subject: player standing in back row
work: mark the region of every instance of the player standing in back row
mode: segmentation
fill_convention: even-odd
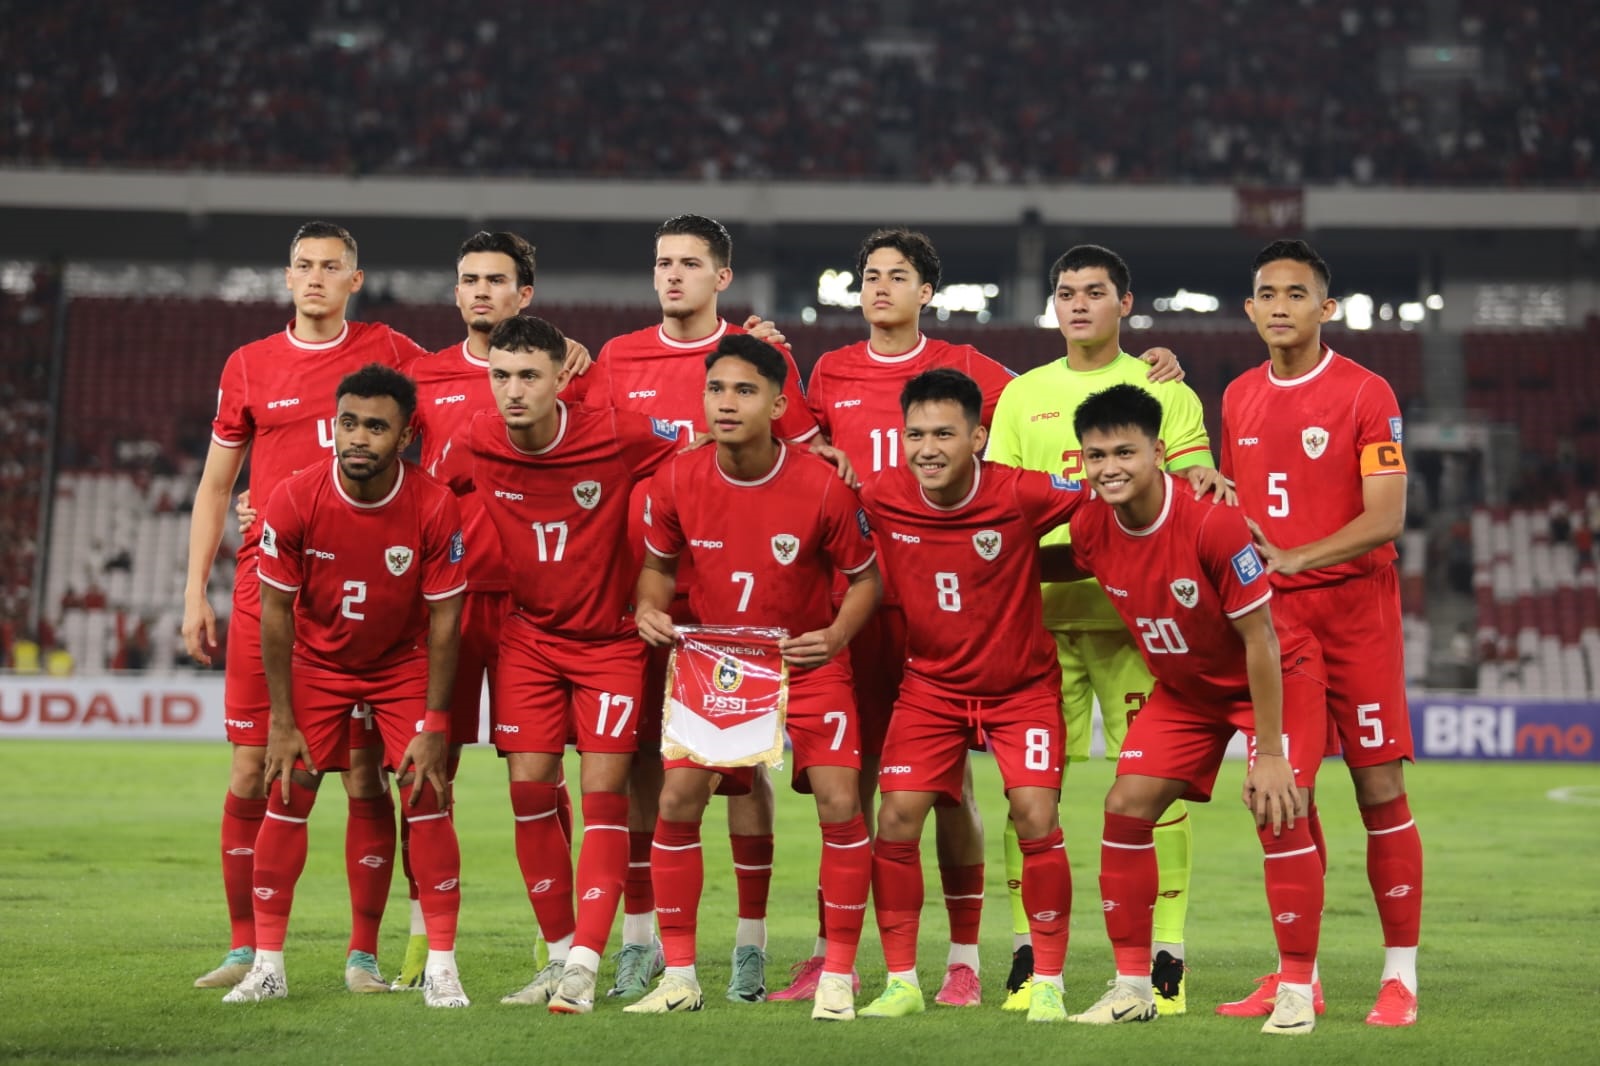
[[[308,221],[293,237],[284,278],[296,311],[286,330],[242,347],[230,355],[222,373],[212,437],[194,503],[189,540],[183,633],[190,656],[209,666],[216,643],[216,619],[206,596],[206,585],[221,538],[230,497],[248,452],[250,497],[263,504],[281,481],[332,456],[335,386],[347,374],[373,362],[396,368],[424,351],[412,341],[382,324],[347,321],[348,302],[363,286],[355,239],[342,226]],[[251,528],[239,548],[226,660],[225,701],[227,736],[233,746],[232,769],[222,817],[222,872],[232,929],[231,949],[221,966],[195,981],[197,987],[228,987],[243,978],[254,958],[252,875],[256,839],[268,806],[263,778],[270,706],[260,649],[260,601],[256,571],[260,530]],[[378,769],[378,750],[357,749],[344,783],[349,796],[346,854],[354,917],[345,980],[352,992],[387,992],[376,964],[379,925],[389,893],[395,847],[394,807]]]
[[[1411,1026],[1417,1015],[1416,957],[1422,906],[1423,852],[1405,794],[1404,762],[1413,758],[1394,541],[1405,527],[1406,482],[1401,415],[1393,391],[1384,379],[1330,349],[1319,331],[1336,309],[1328,264],[1304,241],[1284,240],[1267,245],[1252,264],[1252,294],[1244,306],[1268,349],[1270,361],[1238,377],[1222,400],[1223,471],[1234,480],[1242,508],[1257,525],[1258,544],[1274,583],[1278,615],[1309,628],[1322,645],[1328,672],[1328,706],[1350,771],[1367,837],[1367,869],[1386,945],[1379,996],[1366,1021],[1375,1026]],[[1220,1006],[1217,1012],[1239,1017],[1269,1013],[1280,977],[1273,973],[1246,999]],[[1311,810],[1314,837],[1326,864],[1326,851],[1314,805]]]
[[[798,370],[774,327],[751,316],[743,328],[725,321],[718,312],[718,297],[732,282],[732,241],[727,229],[714,219],[688,213],[664,221],[655,234],[654,286],[663,312],[660,324],[612,339],[602,347],[593,369],[570,385],[564,399],[580,399],[588,406],[638,412],[675,423],[685,431],[685,444],[709,429],[705,420],[705,359],[724,337],[749,332],[777,347],[787,365],[786,411],[774,421],[774,433],[782,440],[811,441],[818,429],[805,405]],[[642,995],[662,968],[662,952],[653,932],[655,918],[650,866],[657,801],[661,788],[659,741],[666,663],[665,651],[650,656],[630,798],[630,858],[617,977],[609,994],[630,1000]],[[749,794],[728,798],[728,826],[737,882],[738,917],[729,1000],[751,1002],[765,999],[766,913],[773,861],[773,790],[764,768],[758,768]],[[695,579],[686,559],[677,576],[677,597],[671,610],[677,622],[691,622],[688,604]],[[645,483],[635,487],[630,508],[630,544],[642,553]]]

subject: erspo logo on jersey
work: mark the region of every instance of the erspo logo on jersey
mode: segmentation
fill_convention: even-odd
[[[1242,585],[1247,585],[1261,577],[1264,572],[1264,567],[1253,545],[1248,545],[1231,557],[1231,564]]]

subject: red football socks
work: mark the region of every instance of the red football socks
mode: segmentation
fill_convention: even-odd
[[[1113,945],[1117,974],[1148,975],[1151,969],[1152,910],[1159,888],[1159,873],[1153,838],[1154,822],[1108,812],[1104,815],[1100,883],[1106,928]],[[1025,869],[1023,881],[1025,893],[1029,878]],[[1036,942],[1035,955],[1037,972],[1038,946]]]
[[[737,916],[741,919],[759,920],[766,918],[773,864],[774,844],[772,835],[748,835],[730,834],[730,843],[736,881],[738,905]]]
[[[307,852],[307,819],[316,800],[316,791],[292,785],[289,803],[283,802],[281,783],[274,782],[270,789],[265,819],[257,838],[253,883],[255,902],[255,947],[259,950],[282,951],[296,883],[304,868]]]
[[[391,886],[397,834],[392,795],[386,791],[368,799],[349,798],[345,853],[352,908],[352,926],[349,950],[377,955],[379,932]]]
[[[880,834],[872,845],[872,896],[887,968],[891,973],[915,970],[920,913],[924,900],[924,890],[919,840],[901,841],[887,840]]]
[[[1419,943],[1423,882],[1423,856],[1419,833],[1412,818],[1406,795],[1402,794],[1389,802],[1359,809],[1368,834],[1367,869],[1387,947],[1414,947]]]
[[[620,898],[629,860],[629,835],[627,829],[628,799],[625,793],[589,793],[582,796],[584,828],[577,866],[576,882],[578,897],[574,946],[588,948],[603,956]]]
[[[652,851],[651,868],[657,915],[666,966],[685,967],[694,965],[696,953],[697,912],[703,888],[704,872],[700,822],[673,822],[658,818]]]
[[[255,946],[254,899],[252,892],[257,839],[268,805],[267,798],[240,798],[229,792],[225,797],[221,827],[221,868],[230,921],[232,948]]]
[[[420,799],[415,807],[408,805],[414,785],[402,787],[401,796],[405,818],[410,823],[412,865],[415,875],[430,951],[454,951],[459,913],[460,848],[453,823],[447,812],[439,810],[439,798],[431,784],[422,783]]]
[[[977,945],[979,936],[984,892],[984,864],[939,868],[950,929],[950,943],[962,945]]]
[[[569,839],[563,831],[557,816],[557,798],[561,786],[546,783],[515,781],[510,783],[511,806],[515,819],[514,841],[517,858],[535,915],[546,941],[555,942],[573,934],[576,926],[573,897],[573,875]]]
[[[1055,977],[1061,974],[1067,950],[1072,893],[1071,872],[1060,826],[1043,838],[1018,840],[1023,856],[1022,894],[1024,908],[1027,913],[1034,955],[1034,973],[1042,977]],[[1146,943],[1148,948],[1149,917],[1146,921]],[[1153,902],[1155,890],[1152,880],[1151,894]]]
[[[830,973],[849,974],[853,968],[863,925],[873,870],[872,846],[863,817],[859,814],[846,822],[820,823],[823,841],[819,878],[824,902],[825,937],[827,942],[824,971]]]
[[[1308,820],[1298,819],[1293,829],[1284,826],[1276,838],[1269,826],[1257,829],[1265,853],[1264,866],[1266,894],[1280,957],[1280,975],[1285,982],[1308,985],[1313,981],[1324,896],[1323,872]]]

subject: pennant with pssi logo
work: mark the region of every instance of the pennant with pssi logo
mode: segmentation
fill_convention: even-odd
[[[678,626],[679,639],[671,651],[667,672],[661,751],[664,759],[689,759],[709,766],[728,767],[758,765],[782,767],[789,672],[777,644],[789,635],[786,630],[751,627]]]

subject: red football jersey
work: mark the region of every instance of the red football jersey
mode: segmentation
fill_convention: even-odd
[[[232,448],[251,446],[249,488],[255,506],[262,507],[280,482],[328,457],[334,446],[333,424],[337,409],[335,394],[340,379],[371,362],[397,368],[425,351],[408,338],[379,323],[347,322],[339,337],[317,345],[296,339],[290,328],[234,350],[222,371],[212,437],[217,444]],[[240,573],[253,569],[242,564],[255,555],[260,528],[252,525],[239,549]]]
[[[1273,590],[1240,509],[1193,498],[1186,484],[1177,484],[1165,474],[1165,501],[1159,518],[1149,528],[1130,530],[1122,525],[1113,508],[1097,497],[1072,519],[1074,559],[1098,578],[1113,606],[1139,644],[1142,655],[1156,681],[1203,708],[1250,697],[1244,645],[1231,621],[1270,601]],[[1283,661],[1294,662],[1310,635],[1304,631],[1276,623]]]
[[[683,342],[671,339],[659,325],[613,338],[603,346],[592,369],[574,384],[587,406],[639,412],[677,424],[692,436],[708,431],[704,411],[706,371],[705,360],[725,335],[747,332],[740,327],[719,319],[719,328],[706,338]],[[774,423],[774,434],[784,440],[807,440],[817,432],[817,422],[807,407],[797,367],[787,347],[777,346],[789,365],[784,391],[789,403],[783,416]]]
[[[651,480],[644,518],[646,547],[657,556],[692,558],[697,576],[690,593],[690,606],[697,620],[709,625],[748,625],[786,628],[792,637],[829,626],[834,618],[831,590],[835,573],[856,574],[870,565],[875,557],[870,528],[854,492],[840,480],[832,466],[807,454],[803,448],[781,444],[775,468],[758,481],[736,481],[722,472],[714,445],[678,456]],[[843,652],[819,671],[845,667],[848,652]]]
[[[415,422],[421,433],[422,468],[438,476],[440,458],[455,440],[465,440],[465,429],[476,413],[498,411],[488,376],[488,362],[472,355],[464,341],[413,361],[402,369],[417,383],[418,401]],[[467,553],[466,572],[471,591],[506,591],[510,585],[498,534],[475,493],[468,492],[459,497]]]
[[[1059,672],[1055,642],[1043,626],[1038,546],[1041,535],[1073,518],[1089,494],[1081,481],[979,461],[972,489],[962,502],[947,508],[929,502],[914,474],[904,466],[867,479],[861,494],[884,556],[883,570],[904,608],[907,639],[905,683],[947,698],[982,698],[1006,695],[1050,680]]]
[[[560,425],[556,438],[538,453],[521,450],[508,439],[504,422],[497,412],[479,413],[442,459],[437,474],[459,492],[470,489],[482,502],[512,565],[509,575],[513,600],[538,628],[558,636],[575,639],[605,639],[627,634],[633,628],[629,610],[637,569],[627,536],[629,499],[633,484],[647,477],[680,449],[675,425],[630,412],[595,410],[558,402]]]
[[[959,370],[976,380],[984,394],[983,422],[987,426],[1003,389],[1016,375],[969,345],[956,345],[922,336],[911,351],[893,357],[874,353],[867,340],[822,354],[814,367],[807,392],[807,402],[820,427],[832,444],[845,452],[861,475],[903,465],[901,434],[904,420],[898,399],[905,384],[919,374],[938,367]]]
[[[339,484],[335,459],[302,471],[281,484],[267,502],[261,523],[259,570],[261,581],[286,592],[296,592],[295,655],[321,667],[350,674],[370,670],[425,652],[429,621],[426,602],[449,598],[465,591],[464,546],[457,505],[449,489],[404,460],[393,490],[381,501],[366,503],[351,499]]]
[[[1363,511],[1363,478],[1406,473],[1402,450],[1402,421],[1394,392],[1383,378],[1328,348],[1315,370],[1295,379],[1281,379],[1272,372],[1270,361],[1240,376],[1230,384],[1223,397],[1221,471],[1234,481],[1242,510],[1260,524],[1269,542],[1289,548],[1321,539],[1343,527]],[[1385,544],[1345,563],[1289,576],[1273,575],[1274,585],[1288,589],[1332,584],[1387,567],[1398,557],[1394,544]]]

